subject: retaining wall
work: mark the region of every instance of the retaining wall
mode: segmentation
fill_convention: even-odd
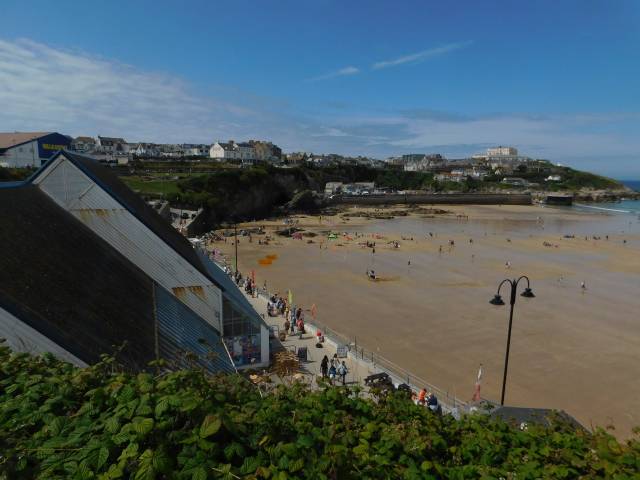
[[[329,200],[329,204],[379,205],[406,204],[456,204],[507,205],[532,205],[532,199],[531,194],[476,194],[453,193],[449,194],[409,194],[403,195],[399,194],[352,196],[335,196]]]

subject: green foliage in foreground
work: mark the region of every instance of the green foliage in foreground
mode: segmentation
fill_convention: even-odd
[[[87,369],[77,369],[53,358],[11,353],[2,346],[0,356],[0,478],[202,479],[213,478],[307,478],[311,479],[420,478],[635,478],[640,468],[640,445],[636,440],[623,445],[602,430],[592,435],[573,432],[561,424],[548,429],[532,426],[524,432],[479,416],[456,421],[449,416],[439,417],[401,397],[393,396],[377,402],[359,397],[356,391],[333,387],[313,392],[300,385],[280,387],[265,395],[238,376],[208,377],[196,370],[184,370],[157,376],[149,373],[129,374],[118,371],[112,358]]]

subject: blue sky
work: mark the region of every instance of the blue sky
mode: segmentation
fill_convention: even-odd
[[[0,131],[52,129],[73,135],[120,135],[130,141],[211,142],[220,139],[268,138],[287,150],[373,155],[380,159],[397,153],[440,152],[453,157],[471,154],[495,144],[516,145],[523,153],[622,178],[640,178],[640,1],[596,1],[476,2],[282,0],[85,2],[2,0],[0,42]]]

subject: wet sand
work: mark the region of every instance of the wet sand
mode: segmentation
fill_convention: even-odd
[[[244,274],[254,269],[259,287],[266,281],[270,291],[293,291],[296,304],[317,306],[319,320],[432,383],[466,400],[471,398],[479,364],[483,364],[482,396],[499,401],[504,361],[509,309],[488,304],[502,279],[528,275],[537,298],[518,298],[515,309],[505,404],[564,409],[587,426],[615,424],[617,436],[628,437],[633,426],[640,424],[640,222],[633,216],[613,216],[531,206],[463,206],[443,208],[452,214],[431,215],[423,211],[387,220],[337,216],[296,217],[300,228],[320,234],[314,238],[292,239],[273,235],[272,230],[284,228],[282,221],[256,222],[245,226],[264,225],[275,240],[267,246],[257,244],[265,236],[240,237],[239,268]],[[211,243],[233,263],[232,241]],[[371,282],[364,273],[370,268],[388,281]],[[327,230],[349,233],[327,241]],[[266,255],[278,255],[269,266],[259,264]],[[365,241],[376,242],[375,252],[357,244]],[[503,286],[502,294],[507,304],[509,296]],[[564,234],[575,234],[576,238],[563,238]],[[399,241],[399,248],[394,248],[390,242]],[[360,208],[351,212],[374,212]],[[586,292],[579,286],[584,280]]]

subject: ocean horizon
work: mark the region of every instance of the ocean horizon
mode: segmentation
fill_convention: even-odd
[[[620,180],[620,182],[624,184],[626,186],[636,191],[640,191],[640,180]]]

